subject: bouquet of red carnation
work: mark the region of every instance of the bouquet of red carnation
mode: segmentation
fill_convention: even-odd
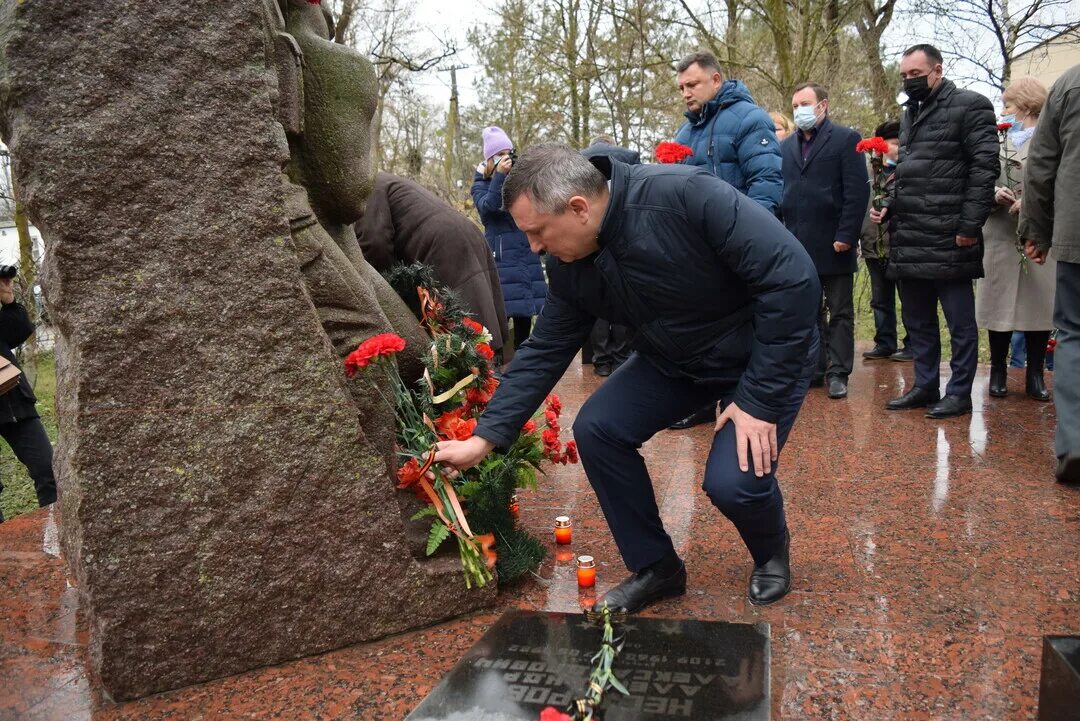
[[[654,152],[654,156],[659,163],[666,164],[672,164],[681,162],[684,159],[693,155],[693,150],[689,147],[678,143],[665,141],[658,144]]]
[[[873,174],[872,182],[873,202],[873,207],[878,210],[882,208],[885,200],[888,175],[885,171],[884,156],[890,149],[887,141],[879,135],[858,141],[854,150],[859,153],[868,153]],[[877,238],[876,249],[879,259],[884,260],[885,256],[884,236],[885,227],[879,223],[877,227]]]
[[[449,536],[464,531],[466,547],[470,533],[478,554],[466,548],[462,557],[468,580],[480,583],[484,575],[475,567],[478,555],[497,565],[500,580],[505,582],[534,570],[546,553],[545,545],[520,528],[509,506],[517,490],[536,486],[536,476],[545,461],[565,463],[578,461],[573,441],[564,445],[554,438],[545,447],[542,436],[547,411],[554,411],[556,429],[562,404],[553,395],[535,421],[530,421],[510,448],[493,451],[477,466],[448,479],[430,461],[435,442],[447,440],[466,440],[474,434],[479,418],[500,384],[492,370],[491,333],[469,315],[456,295],[438,283],[429,267],[417,264],[394,268],[387,279],[419,316],[432,341],[424,360],[425,371],[411,391],[398,379],[398,393],[407,392],[411,401],[398,409],[398,487],[410,489],[429,504],[414,516],[414,520],[432,519],[428,550],[432,554]],[[358,356],[345,368],[347,373],[369,366],[393,346],[384,341],[370,341],[364,354],[366,365]],[[441,505],[433,501],[424,486],[425,471],[433,474],[438,482],[430,484],[434,491],[446,491]],[[489,550],[494,543],[497,553]]]

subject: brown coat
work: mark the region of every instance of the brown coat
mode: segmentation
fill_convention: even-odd
[[[493,335],[492,348],[501,348],[508,333],[502,293],[497,271],[487,241],[479,227],[444,201],[412,180],[379,172],[364,215],[354,226],[359,244],[367,261],[380,272],[400,261],[423,263],[432,267],[437,278],[458,294],[465,305]]]

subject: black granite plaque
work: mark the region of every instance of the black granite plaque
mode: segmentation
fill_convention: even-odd
[[[1048,636],[1044,638],[1040,682],[1039,705],[1039,721],[1078,721],[1080,717],[1080,637]]]
[[[769,720],[769,626],[763,622],[757,625],[631,617],[626,625],[626,643],[614,664],[615,673],[630,692],[629,697],[609,689],[602,708],[604,721],[659,721],[667,719],[765,721]],[[542,709],[550,705],[565,711],[570,701],[584,693],[593,654],[600,648],[601,630],[579,614],[507,611],[405,721],[536,721]]]

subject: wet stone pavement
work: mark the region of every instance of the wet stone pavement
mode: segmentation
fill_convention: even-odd
[[[1053,481],[1054,405],[1030,400],[1022,394],[1022,371],[1011,371],[1009,398],[988,399],[984,367],[976,384],[973,416],[935,423],[918,412],[885,412],[884,401],[902,391],[911,365],[888,362],[859,364],[846,400],[831,401],[821,389],[812,389],[781,459],[780,472],[792,535],[793,593],[773,607],[755,608],[744,598],[750,563],[734,530],[704,496],[699,480],[711,430],[665,431],[644,446],[665,523],[686,561],[691,582],[687,596],[649,608],[645,616],[771,624],[772,718],[875,721],[1036,719],[1042,635],[1080,634],[1080,490]],[[535,577],[501,591],[497,610],[414,632],[119,705],[104,702],[88,680],[85,665],[87,632],[56,550],[54,520],[44,510],[0,524],[0,720],[78,721],[243,719],[399,721],[412,711],[506,608],[572,612],[589,599],[577,590],[572,555],[588,553],[598,559],[598,593],[620,581],[625,572],[580,465],[552,469],[538,490],[520,493],[521,522],[540,538],[549,539],[554,516],[567,514],[575,521],[572,551],[554,552]],[[569,427],[576,410],[601,380],[575,362],[559,385]]]

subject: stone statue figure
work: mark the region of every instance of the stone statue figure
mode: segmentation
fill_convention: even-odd
[[[361,341],[377,333],[394,332],[406,339],[406,351],[399,357],[403,378],[417,378],[422,370],[419,360],[430,343],[414,316],[387,283],[364,259],[352,225],[361,216],[375,177],[369,161],[370,127],[375,105],[375,74],[370,62],[354,49],[333,42],[333,20],[324,6],[304,0],[265,0],[274,58],[272,64],[277,70],[277,115],[288,140],[289,158],[282,171],[292,242],[308,292],[335,353],[343,359]],[[394,428],[380,397],[360,382],[351,384],[354,396],[363,411],[363,429],[381,447],[385,448],[386,430]]]

